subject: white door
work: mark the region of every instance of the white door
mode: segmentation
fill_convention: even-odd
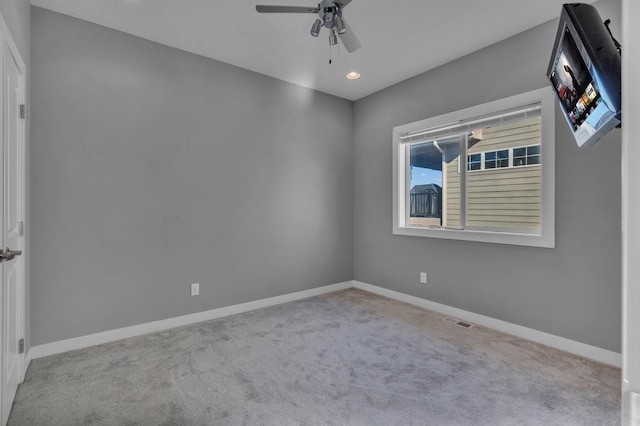
[[[25,132],[25,122],[21,113],[24,97],[24,75],[7,42],[3,41],[2,46],[3,80],[3,103],[2,107],[3,127],[3,171],[1,180],[3,185],[2,230],[2,247],[3,251],[2,276],[2,424],[6,424],[18,385],[21,381],[24,356],[20,341],[25,336],[23,331],[25,263],[21,252],[24,248]]]

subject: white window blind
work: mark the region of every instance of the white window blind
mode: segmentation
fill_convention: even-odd
[[[481,127],[488,127],[506,123],[510,121],[520,120],[532,117],[539,117],[541,114],[541,104],[534,104],[528,106],[510,110],[503,111],[497,114],[493,114],[483,117],[474,117],[471,119],[463,120],[413,132],[402,134],[400,136],[400,143],[402,144],[438,140],[450,136],[466,132],[470,132]]]

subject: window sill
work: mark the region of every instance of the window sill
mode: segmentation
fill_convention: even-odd
[[[406,227],[394,226],[393,235],[399,235],[423,237],[491,243],[536,247],[549,248],[555,248],[554,230],[551,230],[547,235],[510,232],[500,232],[463,229],[438,228]]]

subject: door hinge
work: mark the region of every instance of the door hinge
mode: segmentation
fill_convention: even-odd
[[[24,347],[25,343],[24,338],[19,340],[19,354],[23,354],[25,349]]]
[[[26,106],[25,104],[21,104],[19,108],[19,112],[21,120],[22,119],[26,119]]]
[[[25,230],[25,225],[24,221],[20,221],[18,225],[18,232],[19,236],[24,236]]]

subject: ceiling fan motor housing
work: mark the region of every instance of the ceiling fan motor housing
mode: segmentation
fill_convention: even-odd
[[[342,16],[342,12],[341,8],[339,4],[331,1],[324,1],[318,5],[318,14],[320,18],[323,22],[323,26],[329,29],[337,27],[337,19],[340,20]]]

